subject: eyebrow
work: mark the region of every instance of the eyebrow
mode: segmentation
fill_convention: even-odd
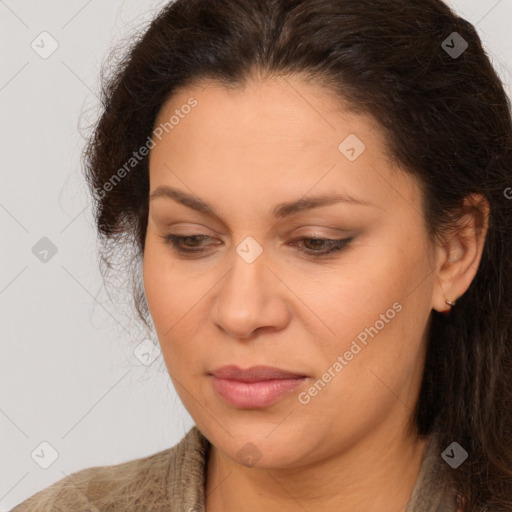
[[[378,207],[375,203],[346,194],[324,194],[300,199],[293,201],[279,203],[271,210],[271,214],[276,218],[281,219],[304,211],[323,206],[326,206],[342,202],[350,204],[374,207]],[[169,198],[187,207],[204,214],[221,218],[214,207],[205,201],[178,189],[167,186],[159,186],[150,196],[150,201],[162,197]]]

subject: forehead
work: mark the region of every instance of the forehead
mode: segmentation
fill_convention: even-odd
[[[387,157],[387,150],[382,129],[370,116],[355,114],[348,103],[324,87],[305,82],[296,77],[282,77],[248,81],[243,86],[227,88],[216,81],[204,81],[189,87],[178,89],[162,107],[155,123],[162,126],[174,116],[173,128],[163,133],[163,137],[182,143],[188,138],[191,144],[199,140],[206,147],[220,143],[227,147],[234,142],[242,143],[246,147],[255,147],[255,143],[271,145],[278,138],[280,143],[286,140],[287,146],[293,144],[299,147],[313,146],[319,151],[337,147],[340,141],[352,130]],[[187,106],[192,100],[196,103],[193,109]]]
[[[222,184],[226,193],[241,195],[266,191],[266,195],[282,192],[291,197],[301,197],[314,187],[316,192],[348,192],[385,206],[397,194],[409,201],[417,202],[417,191],[412,179],[390,161],[383,131],[372,117],[354,113],[343,101],[326,90],[295,78],[288,77],[253,81],[238,89],[227,89],[217,82],[205,82],[179,90],[162,106],[154,126],[167,126],[150,155],[150,181],[152,190],[161,185],[182,185],[184,181],[198,195],[202,192],[208,196],[208,186]]]

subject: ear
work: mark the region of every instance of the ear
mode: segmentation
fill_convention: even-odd
[[[488,223],[490,208],[488,201],[481,194],[471,194],[464,198],[461,219],[448,235],[445,235],[443,241],[438,243],[436,250],[436,257],[437,279],[432,299],[432,307],[440,312],[448,310],[450,306],[446,304],[446,300],[454,302],[466,292],[474,278],[479,266],[488,229]]]

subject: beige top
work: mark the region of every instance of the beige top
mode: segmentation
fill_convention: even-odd
[[[207,457],[210,443],[194,425],[177,445],[155,454],[115,465],[91,467],[71,474],[35,494],[10,511],[12,512],[198,512],[205,511],[204,496]],[[450,491],[444,462],[435,437],[431,437],[412,495],[405,512],[457,512],[455,494]]]

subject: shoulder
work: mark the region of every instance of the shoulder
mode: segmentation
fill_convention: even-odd
[[[183,479],[182,473],[190,463],[190,457],[194,462],[193,467],[203,468],[205,448],[207,442],[195,425],[177,445],[154,454],[115,465],[91,467],[72,473],[33,495],[14,508],[10,512],[27,512],[31,511],[44,512],[111,512],[124,511],[132,509],[159,512],[167,508],[170,512],[172,507],[180,498],[179,494]]]
[[[165,480],[172,448],[143,458],[133,460],[116,465],[92,467],[75,472],[63,478],[35,494],[14,508],[11,512],[26,512],[30,511],[47,512],[103,511],[107,503],[109,507],[122,501],[133,500],[145,495],[148,491],[161,493],[165,488]],[[153,497],[161,499],[162,495]]]

